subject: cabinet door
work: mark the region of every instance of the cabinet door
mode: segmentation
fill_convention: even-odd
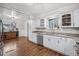
[[[53,50],[59,51],[59,52],[63,50],[62,48],[62,44],[64,43],[60,42],[61,37],[51,36],[44,36],[44,41],[43,39],[44,45],[45,46]]]
[[[71,12],[67,12],[63,14],[62,15],[62,25],[61,23],[62,27],[73,27],[73,13]]]
[[[73,13],[74,17],[74,27],[79,27],[79,10],[75,10]]]
[[[74,56],[75,55],[74,44],[75,46],[75,41],[73,39],[69,38],[66,38],[70,40],[68,44],[67,42],[67,45],[64,50],[64,52],[67,56],[68,55]]]
[[[64,50],[68,43],[69,39],[62,37],[60,37],[59,42],[59,46],[58,44],[59,48],[59,51],[63,53],[64,53]]]
[[[37,43],[37,36],[38,35],[34,34],[32,36],[33,39],[31,40],[35,43]]]
[[[37,35],[33,33],[31,34],[30,35],[30,39],[29,40],[35,43],[37,43]]]
[[[64,49],[65,43],[65,39],[62,39],[62,37],[57,38],[59,39],[58,46],[58,51],[64,53]]]
[[[43,40],[43,45],[48,48],[51,48],[51,39],[46,35],[42,36],[44,37]]]
[[[51,46],[52,44],[51,49],[58,51],[59,51],[59,46],[58,48],[59,42],[60,37],[52,36],[51,37]]]

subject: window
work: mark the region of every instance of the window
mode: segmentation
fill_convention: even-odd
[[[51,29],[58,28],[58,18],[52,18],[54,19],[49,19],[49,28]]]

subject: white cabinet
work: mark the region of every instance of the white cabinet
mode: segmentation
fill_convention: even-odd
[[[64,43],[62,39],[61,41],[61,37],[53,36],[44,35],[44,37],[43,42],[44,46],[56,51],[63,52],[65,51],[63,50],[64,48]]]
[[[79,27],[79,22],[78,24],[79,20],[79,8],[78,10],[74,10],[74,11],[68,13],[64,13],[62,16],[62,22],[61,20],[62,24],[61,23],[62,26],[63,27]],[[69,13],[70,15],[71,16],[68,15]]]
[[[62,15],[62,19],[61,23],[62,27],[73,27],[74,23],[73,25],[73,12],[68,12],[63,14]]]
[[[74,47],[75,45],[75,41],[73,39],[69,38],[68,38],[70,41],[65,48],[64,52],[67,56],[68,55],[74,56],[75,55],[75,51]]]
[[[59,42],[60,44],[59,40],[60,42],[60,37],[52,36],[51,37],[51,43],[52,47],[51,48],[57,51],[59,51]]]
[[[43,44],[44,46],[53,50],[57,51],[66,55],[71,55],[72,56],[76,55],[75,48],[74,50],[75,42],[73,39],[69,38],[62,37],[52,36],[44,35]]]
[[[56,36],[52,36],[51,39],[52,49],[53,49],[62,53],[64,53],[64,50],[66,46],[68,40],[65,38],[60,37]]]
[[[62,37],[60,37],[58,43],[58,51],[64,53],[64,49],[66,42],[65,44],[65,39],[62,39]]]
[[[59,41],[59,51],[65,53],[65,50],[64,50],[70,41],[70,39],[69,38],[61,37]]]
[[[30,35],[29,40],[35,43],[37,43],[37,34],[33,33],[31,34]]]
[[[75,10],[73,13],[74,17],[74,27],[79,27],[79,10]]]
[[[45,23],[44,19],[41,19],[40,22],[40,27],[44,27],[45,26],[44,21]]]
[[[44,37],[43,40],[43,45],[46,47],[51,49],[52,45],[51,46],[51,41],[50,37],[49,37],[46,35],[42,36]]]
[[[46,26],[46,19],[39,19],[34,21],[35,23],[35,27],[38,28],[45,28]]]

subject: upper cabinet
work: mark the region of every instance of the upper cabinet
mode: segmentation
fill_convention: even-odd
[[[41,19],[39,20],[35,20],[35,27],[39,29],[47,28],[46,27],[46,19]]]
[[[79,10],[75,10],[73,13],[74,19],[74,27],[79,27]]]
[[[62,26],[71,26],[71,14],[66,14],[62,16]]]
[[[40,22],[40,26],[43,27],[45,26],[44,21],[45,23],[44,19],[41,19]]]
[[[61,23],[62,27],[73,27],[74,23],[73,25],[73,13],[72,12],[70,13],[66,13],[62,15],[62,20],[61,22],[62,24]]]
[[[79,10],[75,10],[69,13],[66,13],[62,15],[62,19],[61,23],[63,24],[61,24],[62,26],[63,27],[79,27],[79,22],[78,24],[79,20]]]
[[[47,28],[48,27],[47,24],[48,24],[47,21],[48,23],[47,19],[43,18],[44,19],[40,19],[40,27],[43,28]]]
[[[62,14],[58,14],[51,16],[49,16],[46,20],[46,21],[43,19],[40,20],[40,25],[39,26],[41,27],[45,27],[49,29],[58,29],[64,27],[71,27],[76,28],[74,27],[79,27],[79,22],[78,24],[79,20],[79,10],[76,10],[72,11],[65,12]]]

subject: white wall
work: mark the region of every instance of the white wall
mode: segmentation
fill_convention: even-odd
[[[27,23],[28,17],[26,15],[19,13],[17,13],[17,17],[18,17],[16,20],[16,24],[18,29],[19,27],[19,35],[22,36],[27,36]]]

